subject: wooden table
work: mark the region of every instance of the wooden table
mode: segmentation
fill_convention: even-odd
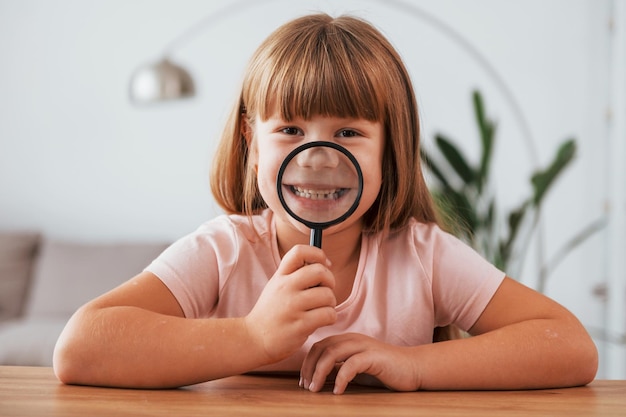
[[[399,393],[371,387],[351,386],[345,394],[340,396],[332,394],[330,385],[320,393],[312,393],[298,388],[297,379],[285,377],[238,376],[174,390],[138,390],[69,386],[59,383],[50,368],[24,367],[0,367],[0,416],[78,416],[82,417],[151,416],[357,416],[551,416],[626,416],[626,381],[595,381],[587,387],[530,391],[460,392],[423,392]]]

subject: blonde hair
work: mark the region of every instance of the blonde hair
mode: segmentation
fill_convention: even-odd
[[[313,14],[296,19],[278,28],[260,46],[251,58],[244,76],[240,97],[230,114],[212,165],[211,186],[215,199],[226,212],[253,215],[267,207],[260,195],[254,169],[248,163],[250,149],[246,137],[248,128],[253,132],[256,118],[266,119],[276,113],[287,121],[299,117],[306,119],[317,115],[364,119],[381,122],[384,127],[385,142],[382,167],[383,181],[379,195],[363,219],[366,231],[376,232],[401,227],[412,217],[422,222],[437,222],[436,215],[431,197],[422,174],[419,153],[420,129],[417,104],[409,75],[398,53],[384,36],[370,24],[358,18],[349,16],[332,17],[326,14]]]

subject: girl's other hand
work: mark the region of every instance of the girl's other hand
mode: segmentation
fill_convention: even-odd
[[[251,312],[245,318],[246,325],[251,336],[265,352],[269,363],[274,363],[289,356],[302,346],[310,334],[314,332],[317,328],[333,324],[336,320],[336,300],[334,292],[335,279],[329,268],[330,263],[322,250],[313,246],[297,245],[285,254],[275,274],[269,281]]]
[[[304,388],[314,392],[320,391],[324,385],[328,376],[336,372],[335,383],[333,391],[336,394],[343,394],[349,382],[356,378],[360,374],[365,374],[373,376],[382,384],[391,389],[399,391],[413,391],[419,388],[418,373],[415,369],[415,358],[411,359],[409,348],[390,345],[361,334],[351,333],[329,337],[313,345],[303,363],[301,371],[301,384]]]

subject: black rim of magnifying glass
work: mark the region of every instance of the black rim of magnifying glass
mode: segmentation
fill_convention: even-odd
[[[346,220],[356,209],[360,201],[363,190],[363,178],[362,171],[358,162],[354,156],[344,147],[333,142],[321,141],[309,142],[299,146],[289,153],[281,165],[278,173],[276,182],[278,195],[280,201],[283,207],[287,212],[291,216],[311,229],[317,229],[321,230]],[[344,154],[352,163],[356,170],[358,178],[358,190],[356,198],[352,205],[344,214],[337,218],[327,222],[312,222],[302,218],[293,212],[289,207],[284,198],[282,188],[282,178],[287,166],[296,155],[301,152],[312,147],[327,147],[332,148]]]

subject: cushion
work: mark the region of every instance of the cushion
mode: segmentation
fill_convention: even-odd
[[[29,366],[52,366],[52,358],[55,344],[67,320],[63,319],[53,319],[42,318],[38,319],[13,320],[6,322],[0,324],[0,365]]]
[[[68,317],[82,305],[88,301],[110,290],[139,273],[168,246],[163,243],[86,243],[44,239],[41,244],[40,251],[32,280],[31,291],[26,307],[25,315],[30,318],[37,317]]]
[[[17,317],[22,313],[27,292],[32,272],[32,267],[34,258],[40,238],[38,234],[33,232],[0,232],[0,321]]]

